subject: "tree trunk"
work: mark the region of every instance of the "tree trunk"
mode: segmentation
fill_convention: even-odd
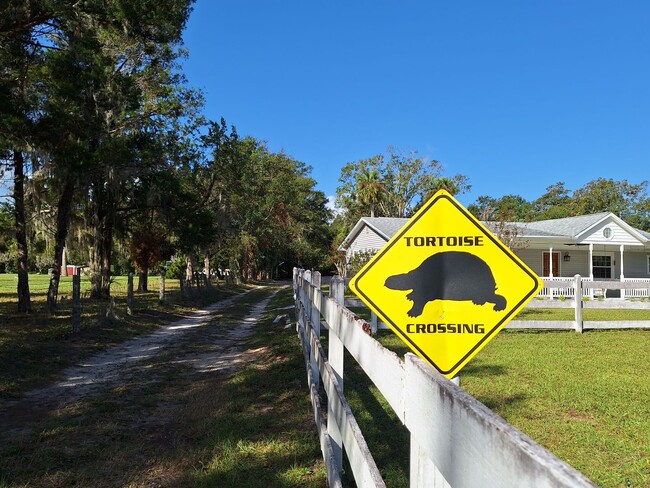
[[[91,298],[110,298],[110,269],[113,240],[114,208],[111,190],[104,189],[104,180],[93,182],[93,192],[94,200],[90,203],[92,207],[92,242],[90,247]]]
[[[107,219],[106,225],[102,237],[103,241],[101,263],[102,285],[102,296],[106,297],[110,297],[111,273],[112,252],[113,240],[113,222],[114,224],[113,216],[109,216]]]
[[[185,257],[186,263],[186,273],[185,278],[187,284],[188,282],[190,286],[191,286],[194,276],[194,262],[193,255],[189,254],[188,253]]]
[[[57,217],[55,239],[54,266],[53,272],[49,284],[47,299],[48,310],[53,313],[56,308],[58,299],[58,291],[66,237],[68,232],[71,209],[74,192],[74,179],[72,175],[67,175],[57,207]]]
[[[14,187],[13,191],[14,203],[15,229],[17,244],[17,255],[18,277],[17,293],[18,297],[18,309],[20,313],[31,313],[31,304],[28,273],[28,252],[26,232],[25,210],[24,203],[24,158],[21,151],[15,150],[13,154],[14,178]]]

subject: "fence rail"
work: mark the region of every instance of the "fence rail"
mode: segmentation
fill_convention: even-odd
[[[583,320],[582,312],[585,308],[630,309],[648,309],[650,318],[650,302],[623,300],[616,298],[609,299],[603,298],[595,300],[590,298],[596,288],[606,295],[606,289],[616,289],[638,291],[634,286],[639,286],[637,281],[594,281],[577,275],[573,278],[543,278],[544,284],[544,290],[548,290],[551,296],[557,297],[553,300],[547,299],[531,301],[527,307],[532,308],[570,308],[574,310],[574,320],[512,320],[506,325],[506,329],[555,329],[559,330],[572,329],[580,333],[589,329],[626,329],[635,328],[650,329],[650,320],[587,321]],[[387,325],[379,321],[375,314],[371,311],[371,329],[374,335],[378,329],[390,329]],[[356,307],[366,307],[360,299],[345,299],[345,305]]]
[[[343,306],[344,280],[336,278],[331,281],[329,297],[321,292],[320,274],[294,269],[294,286],[298,333],[302,342],[315,417],[328,474],[328,485],[334,487],[340,487],[343,452],[347,456],[357,487],[381,487],[385,484],[344,395],[344,348],[354,358],[385,398],[400,420],[411,433],[409,480],[411,487],[458,488],[483,486],[496,487],[582,488],[594,486],[588,479],[506,422],[410,352],[403,360],[377,342],[369,333],[369,325]],[[329,357],[325,355],[321,341],[321,324],[326,325]],[[328,399],[325,408],[321,405],[318,392],[321,380]],[[323,417],[327,408],[327,422]]]

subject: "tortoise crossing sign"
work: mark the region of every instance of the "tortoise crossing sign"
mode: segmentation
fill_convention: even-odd
[[[508,248],[446,191],[442,190],[434,195],[404,226],[351,280],[350,287],[413,351],[450,379],[495,336],[542,288],[542,281]]]

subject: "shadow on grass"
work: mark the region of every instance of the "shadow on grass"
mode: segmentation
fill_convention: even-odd
[[[408,486],[408,482],[410,443],[410,434],[397,418],[390,406],[351,356],[346,350],[345,362],[346,368],[345,393],[375,461],[382,475],[388,486],[395,487]]]
[[[462,375],[467,374],[467,375],[484,376],[500,376],[508,374],[508,370],[501,365],[489,364],[478,364],[469,362],[462,370]]]

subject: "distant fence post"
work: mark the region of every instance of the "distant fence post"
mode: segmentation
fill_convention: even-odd
[[[127,290],[127,314],[132,316],[134,307],[134,277],[133,273],[128,273]]]
[[[575,277],[575,281],[574,285],[575,289],[575,329],[577,333],[583,333],[583,324],[582,313],[583,301],[582,299],[583,295],[582,280],[580,275],[576,273]]]
[[[81,289],[80,280],[81,276],[80,274],[81,270],[77,268],[73,276],[73,280],[72,282],[73,286],[72,293],[73,298],[72,315],[73,333],[77,333],[80,332],[81,326],[81,294],[80,287]]]
[[[371,333],[374,337],[377,333],[378,329],[378,318],[375,312],[371,310]]]
[[[166,275],[164,271],[160,273],[159,290],[159,301],[164,303],[165,299],[165,279]]]

